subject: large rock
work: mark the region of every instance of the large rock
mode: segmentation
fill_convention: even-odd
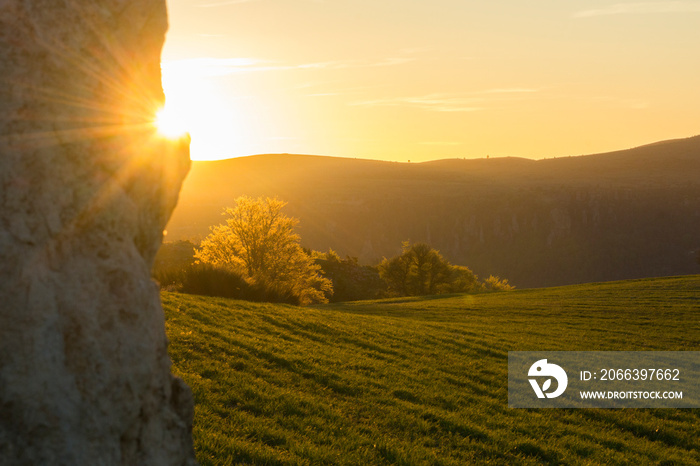
[[[192,400],[188,386],[171,375],[164,321],[157,288],[150,279],[150,269],[189,163],[189,140],[167,141],[156,136],[152,122],[155,110],[163,104],[159,62],[167,24],[165,0],[0,0],[0,465],[167,465],[194,464],[191,436]]]

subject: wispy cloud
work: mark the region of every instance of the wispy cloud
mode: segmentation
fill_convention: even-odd
[[[444,146],[454,146],[463,145],[463,142],[449,141],[424,141],[426,142],[421,142],[418,144],[423,145]]]
[[[338,81],[323,81],[307,82],[300,85],[294,86],[291,89],[302,92],[306,97],[329,97],[336,96],[359,95],[365,94],[368,90],[377,88],[377,86],[343,86],[337,87]]]
[[[638,100],[631,100],[627,102],[628,107],[635,110],[644,110],[649,109],[651,105],[650,102],[640,99],[636,99]]]
[[[352,106],[407,106],[425,110],[441,112],[469,112],[481,110],[476,104],[483,99],[469,98],[439,94],[428,94],[430,95],[411,97],[402,97],[383,99],[368,100],[351,103]]]
[[[607,104],[619,108],[635,110],[645,110],[651,107],[651,102],[645,99],[639,98],[623,98],[612,96],[600,96],[593,99]]]
[[[197,5],[198,7],[207,8],[225,6],[236,4],[247,3],[257,0],[220,0],[222,1],[217,1],[200,4]]]
[[[482,91],[478,91],[474,94],[513,94],[530,93],[534,93],[539,91],[539,89],[529,88],[495,88],[493,89],[487,89]]]
[[[195,6],[205,8],[218,7],[251,2],[257,1],[259,0],[220,0],[218,1],[213,1],[205,3],[198,4]],[[325,0],[306,0],[312,3],[325,3]]]
[[[658,2],[619,3],[600,8],[578,11],[572,16],[579,18],[613,15],[631,14],[668,13],[687,13],[700,12],[700,1],[669,1],[663,2]]]
[[[174,72],[181,71],[190,75],[194,74],[203,77],[223,76],[237,73],[270,71],[326,69],[340,69],[394,66],[403,64],[415,60],[408,57],[392,57],[377,61],[354,60],[318,62],[295,64],[285,64],[267,60],[251,58],[222,58],[201,57],[195,58],[162,62],[163,71]]]
[[[421,96],[386,98],[360,101],[351,103],[350,105],[357,106],[401,106],[412,107],[424,110],[440,112],[470,112],[484,110],[484,105],[487,101],[498,100],[500,101],[507,100],[519,99],[519,97],[513,97],[512,94],[534,93],[539,91],[538,89],[524,88],[495,88],[458,95],[442,94],[430,94]],[[502,95],[506,94],[512,96],[508,97],[498,97],[499,94]]]
[[[406,57],[391,57],[377,61],[353,60],[341,60],[322,62],[315,62],[290,66],[290,68],[307,69],[337,69],[360,68],[383,67],[401,65],[414,61],[416,58]]]
[[[642,97],[636,97],[632,96],[626,97],[611,95],[570,94],[566,93],[558,93],[548,96],[552,99],[560,101],[571,101],[573,106],[579,106],[582,102],[588,105],[592,102],[597,106],[601,108],[606,108],[632,110],[645,110],[653,108],[654,102]]]
[[[222,58],[201,57],[196,58],[168,61],[164,61],[161,65],[164,73],[173,75],[178,74],[203,77],[223,76],[239,72],[255,70],[261,66],[262,62],[259,60],[251,58]]]

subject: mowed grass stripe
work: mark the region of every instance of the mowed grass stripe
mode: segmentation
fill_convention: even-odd
[[[192,387],[196,400],[194,431],[196,453],[201,464],[432,464],[436,465],[481,464],[699,464],[700,413],[696,410],[627,409],[619,410],[516,410],[507,408],[507,351],[521,350],[700,350],[700,276],[652,279],[478,295],[461,295],[348,303],[305,308],[163,293],[174,371]]]

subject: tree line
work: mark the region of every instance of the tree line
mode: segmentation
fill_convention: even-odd
[[[468,267],[451,264],[436,250],[427,244],[403,242],[401,254],[392,258],[385,258],[376,266],[359,265],[357,258],[342,258],[333,250],[323,253],[302,248],[299,235],[294,231],[299,220],[285,215],[282,210],[287,203],[276,198],[253,198],[242,196],[235,200],[235,207],[224,209],[225,223],[211,227],[211,233],[198,245],[188,241],[164,244],[158,254],[154,269],[154,277],[163,289],[188,293],[227,297],[257,301],[285,302],[299,305],[392,297],[509,290],[513,289],[507,280],[492,276],[481,282]]]

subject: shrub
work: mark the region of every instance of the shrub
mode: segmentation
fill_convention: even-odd
[[[497,276],[490,275],[485,281],[484,283],[486,291],[510,291],[516,288],[509,284],[507,279],[501,279]]]
[[[190,294],[220,297],[260,302],[273,302],[300,305],[299,297],[295,295],[293,291],[274,284],[250,283],[236,271],[207,264],[193,264],[179,269],[162,269],[154,273],[154,277],[162,290],[180,292]]]
[[[238,273],[232,270],[207,264],[194,264],[184,270],[180,291],[184,293],[223,297],[253,301],[274,302],[280,302],[294,304],[299,304],[298,298],[294,296],[290,291],[271,285],[257,283],[251,284]]]

